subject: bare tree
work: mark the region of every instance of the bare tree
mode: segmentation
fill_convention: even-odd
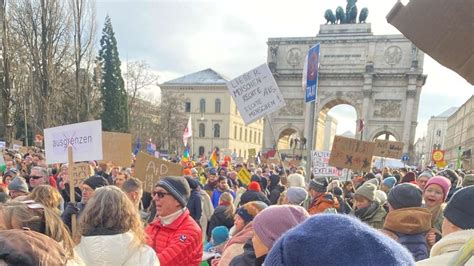
[[[163,138],[162,143],[166,145],[170,152],[173,147],[171,143],[181,143],[179,141],[182,137],[183,131],[186,125],[186,117],[183,112],[184,100],[182,94],[170,93],[162,94],[162,98],[159,110],[160,110],[160,119],[161,137]],[[177,144],[173,148],[178,149]]]

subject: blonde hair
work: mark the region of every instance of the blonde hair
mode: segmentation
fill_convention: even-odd
[[[133,244],[138,246],[145,243],[145,235],[142,222],[137,209],[128,198],[124,192],[115,186],[107,186],[96,189],[92,197],[88,202],[81,216],[80,225],[80,232],[82,236],[87,235],[93,230],[98,228],[111,230],[120,233],[125,233],[129,231],[133,231],[134,239]]]
[[[74,251],[73,253],[74,244],[67,228],[62,221],[58,213],[55,211],[45,206],[44,207],[38,206],[30,207],[37,203],[30,203],[26,204],[22,202],[17,202],[11,201],[0,206],[1,217],[3,217],[3,225],[5,230],[27,228],[33,231],[41,233],[48,236],[61,244],[66,251],[69,259],[74,258]]]
[[[223,205],[226,207],[225,216],[229,218],[234,218],[235,208],[233,204],[233,196],[228,192],[223,192],[219,198],[219,205]],[[224,204],[222,204],[223,202]]]
[[[59,206],[61,202],[61,196],[59,192],[54,188],[49,185],[41,185],[34,188],[31,193],[27,198],[28,200],[32,200],[36,202],[40,203],[46,207],[50,208],[55,211],[59,212]]]
[[[281,191],[280,196],[277,202],[277,205],[281,205],[288,204],[283,201],[287,198],[286,193],[287,195],[287,190],[286,190],[282,192]]]

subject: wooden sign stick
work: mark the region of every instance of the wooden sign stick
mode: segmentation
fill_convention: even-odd
[[[68,173],[69,179],[70,199],[70,203],[75,203],[75,182],[73,172],[74,166],[73,155],[72,146],[68,144]],[[75,239],[77,226],[76,215],[72,213],[71,220],[71,230],[72,238]]]

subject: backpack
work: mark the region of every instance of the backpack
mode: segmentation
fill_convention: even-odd
[[[425,237],[426,233],[421,233],[410,235],[398,233],[394,233],[398,237],[397,241],[409,250],[413,256],[416,262],[417,261],[423,260],[429,258],[429,251],[427,242]]]

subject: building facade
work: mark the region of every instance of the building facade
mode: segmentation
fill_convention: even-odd
[[[222,75],[211,69],[206,69],[164,83],[160,85],[163,94],[170,93],[174,93],[181,94],[184,100],[183,112],[192,118],[192,139],[188,140],[191,144],[191,151],[196,156],[209,156],[215,146],[220,149],[222,155],[227,155],[237,157],[249,158],[249,149],[254,149],[258,153],[261,149],[263,141],[263,120],[261,119],[246,126],[237,109],[236,105],[228,91],[226,83],[230,79]]]
[[[462,167],[466,169],[474,169],[472,154],[474,149],[474,94],[453,114],[448,119],[447,134],[445,144],[445,159],[451,168],[457,168],[458,161],[462,163]]]
[[[322,147],[315,146],[317,150],[320,150],[327,151],[331,151],[334,138],[336,134],[337,127],[338,123],[337,119],[329,115],[328,114],[325,121],[324,136],[324,142]]]

